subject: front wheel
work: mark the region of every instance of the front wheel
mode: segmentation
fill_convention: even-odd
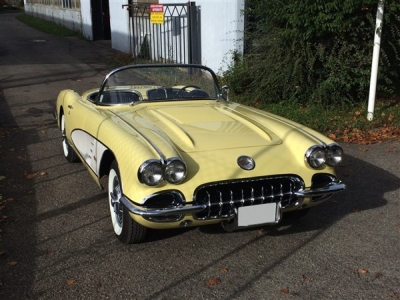
[[[120,200],[123,195],[118,166],[115,160],[111,165],[111,166],[108,178],[108,191],[109,205],[112,223],[114,231],[118,239],[122,242],[126,244],[139,243],[145,239],[147,232],[147,228],[141,225],[132,219],[129,213]]]
[[[66,135],[66,131],[65,118],[64,114],[61,114],[61,123],[62,143],[64,156],[67,160],[67,161],[71,163],[79,161],[78,156],[70,145],[67,139]]]

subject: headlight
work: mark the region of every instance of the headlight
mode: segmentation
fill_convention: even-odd
[[[178,158],[172,158],[167,161],[167,165],[166,165],[164,174],[164,178],[167,182],[175,184],[182,182],[185,179],[186,175],[186,166],[182,160]]]
[[[138,173],[138,177],[140,182],[149,186],[155,186],[159,184],[163,179],[163,173],[164,175],[163,169],[161,163],[157,160],[151,160],[144,162],[140,167]]]
[[[313,168],[319,168],[325,163],[326,159],[325,149],[319,146],[313,146],[307,150],[306,155],[306,159],[309,165]]]
[[[336,144],[331,144],[333,145],[329,145],[327,150],[326,153],[326,164],[329,166],[333,167],[337,165],[342,161],[343,153],[343,149],[339,146]]]

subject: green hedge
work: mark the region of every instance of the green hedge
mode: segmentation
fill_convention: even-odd
[[[232,53],[232,63],[224,75],[225,80],[235,94],[250,97],[256,101],[280,102],[289,101],[300,103],[318,102],[323,105],[353,103],[364,101],[368,98],[375,25],[378,0],[307,0],[303,1],[293,0],[283,1],[247,0],[245,12],[247,23],[245,34],[245,53]],[[400,93],[400,1],[385,1],[384,21],[382,30],[381,53],[378,80],[378,97],[391,97]]]

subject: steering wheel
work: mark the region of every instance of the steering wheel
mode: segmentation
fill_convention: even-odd
[[[176,97],[181,97],[181,93],[185,91],[188,88],[201,89],[200,87],[193,85],[187,85],[185,86],[184,86],[178,91],[176,95],[178,96]]]

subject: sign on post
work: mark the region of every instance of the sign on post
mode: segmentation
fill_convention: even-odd
[[[164,17],[163,4],[150,4],[150,22],[153,24],[164,24]]]

